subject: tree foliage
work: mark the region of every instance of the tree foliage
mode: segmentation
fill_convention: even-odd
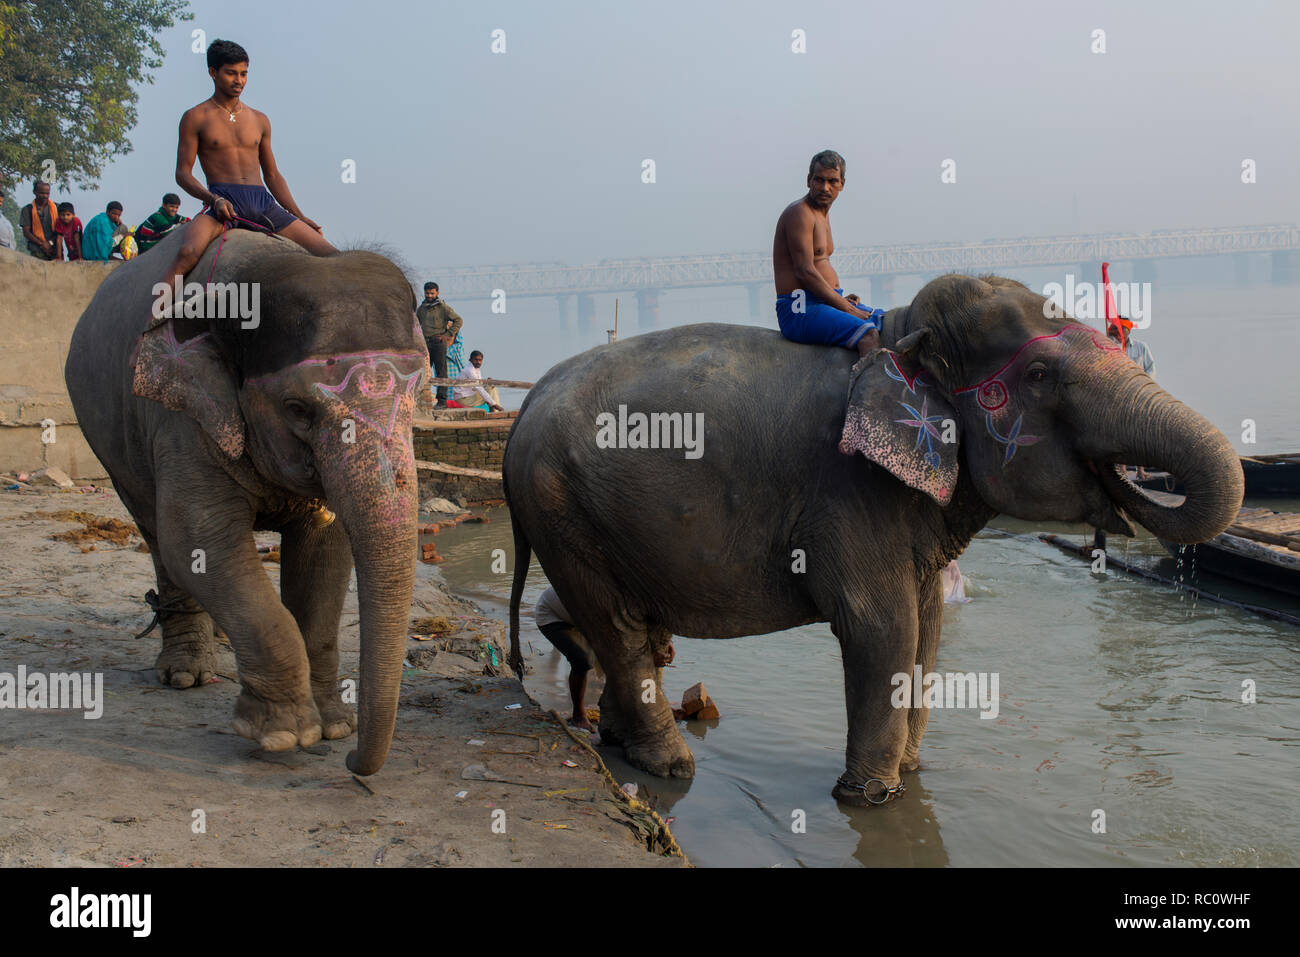
[[[133,149],[126,135],[136,122],[137,84],[153,82],[153,71],[162,65],[164,51],[157,36],[178,21],[193,19],[186,0],[0,0],[0,175],[10,181],[44,178],[65,188],[75,181],[80,187],[94,187],[106,162]]]

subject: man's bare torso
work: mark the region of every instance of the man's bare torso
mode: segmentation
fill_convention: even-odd
[[[838,277],[830,262],[830,257],[834,251],[833,239],[826,211],[813,208],[807,201],[806,196],[786,207],[778,220],[774,241],[773,258],[776,292],[778,296],[790,294],[802,286],[790,256],[790,236],[798,231],[806,235],[811,231],[813,251],[813,266],[833,288],[840,288]]]
[[[208,183],[220,183],[262,185],[260,147],[269,125],[264,114],[246,105],[237,113],[235,122],[231,122],[228,111],[207,100],[188,111],[183,120],[197,126],[197,157]]]

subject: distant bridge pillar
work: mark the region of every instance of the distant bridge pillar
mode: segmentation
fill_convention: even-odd
[[[1157,261],[1153,259],[1140,259],[1133,262],[1134,274],[1134,281],[1138,283],[1150,283],[1155,284],[1158,278]]]
[[[560,328],[565,331],[572,331],[572,296],[568,294],[557,294],[556,298],[558,306],[558,316]]]
[[[1075,278],[1075,285],[1084,282],[1096,283],[1100,284],[1101,280],[1101,272],[1099,263],[1091,262],[1083,262],[1076,267]]]
[[[1232,255],[1234,271],[1234,285],[1239,288],[1247,286],[1249,282],[1250,270],[1250,257],[1248,253],[1236,253]]]
[[[751,319],[760,319],[762,315],[760,302],[765,285],[761,284],[752,283],[747,285],[749,312]]]
[[[657,326],[659,317],[659,301],[660,289],[640,289],[636,294],[638,313],[638,328],[645,329],[651,329]]]
[[[1272,252],[1272,284],[1277,285],[1292,284],[1297,281],[1298,268],[1298,261],[1300,261],[1300,252],[1293,250],[1280,250]]]
[[[894,282],[896,277],[892,275],[876,275],[869,278],[869,300],[867,304],[875,308],[890,309],[894,304]]]
[[[594,297],[590,294],[580,293],[577,298],[578,331],[584,335],[589,335],[594,331],[595,308]]]

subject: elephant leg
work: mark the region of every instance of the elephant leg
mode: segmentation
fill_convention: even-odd
[[[881,584],[888,579],[881,577],[875,585],[876,608],[840,608],[830,621],[841,646],[845,678],[845,694],[848,725],[845,772],[832,790],[833,797],[844,803],[861,806],[884,803],[893,796],[885,790],[901,784],[899,771],[908,741],[908,709],[894,706],[895,676],[904,675],[910,684],[918,643],[918,614],[914,588],[887,592]]]
[[[678,730],[660,680],[662,672],[654,663],[650,630],[619,615],[604,616],[597,627],[589,627],[588,621],[581,622],[583,634],[588,636],[606,673],[606,684],[600,700],[600,731],[602,741],[622,745],[629,764],[658,776],[690,778],[694,776],[694,758]]]
[[[258,556],[252,534],[254,507],[245,494],[224,475],[196,467],[191,454],[168,462],[165,457],[159,460],[158,514],[166,517],[157,530],[160,558],[170,578],[206,608],[218,626],[228,635],[236,657],[242,691],[235,705],[234,730],[270,752],[314,744],[321,736],[321,717],[311,693],[309,665],[297,623],[278,598]]]
[[[158,600],[157,615],[162,634],[162,646],[155,663],[157,677],[160,683],[180,690],[210,682],[218,667],[219,644],[214,636],[212,619],[198,603],[172,580],[162,562],[153,513],[131,494],[126,485],[119,485],[119,497],[132,515],[148,548],[155,567]]]
[[[281,599],[296,620],[304,641],[310,669],[311,692],[321,716],[324,739],[337,739],[349,736],[357,730],[355,710],[342,700],[338,680],[338,632],[341,613],[353,564],[349,541],[340,521],[319,528],[314,521],[300,520],[282,530],[281,557]]]
[[[194,599],[171,580],[159,557],[157,542],[146,536],[146,541],[154,558],[158,585],[157,593],[159,601],[158,616],[162,631],[162,646],[155,663],[158,680],[163,684],[182,689],[204,684],[212,679],[218,667],[219,645],[215,637],[212,618]]]
[[[944,606],[942,586],[936,574],[921,584],[918,617],[918,638],[915,665],[920,666],[922,675],[933,672],[937,655]],[[908,730],[907,743],[900,767],[902,771],[916,771],[919,767],[919,748],[927,726],[930,709],[920,702],[914,702],[908,712]]]

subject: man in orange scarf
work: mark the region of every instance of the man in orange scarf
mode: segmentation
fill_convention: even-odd
[[[57,212],[50,198],[50,185],[39,181],[34,184],[34,203],[24,206],[20,212],[20,225],[27,243],[28,252],[35,257],[46,260],[54,260],[58,252],[54,224],[57,218]]]

